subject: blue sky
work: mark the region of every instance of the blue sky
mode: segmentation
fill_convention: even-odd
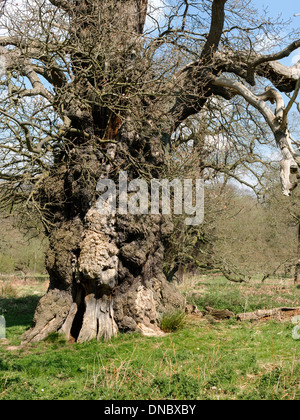
[[[300,4],[298,0],[252,0],[253,4],[257,5],[257,8],[261,9],[262,11],[263,7],[268,8],[270,15],[275,16],[282,14],[283,18],[287,19],[293,17],[294,12],[295,13],[300,13]],[[295,21],[299,20],[298,26],[299,28],[300,20],[300,16],[296,18],[294,18]]]
[[[286,32],[292,32],[294,28],[294,30],[300,30],[300,15],[295,18],[294,14],[300,13],[300,4],[299,0],[252,0],[253,5],[261,12],[266,9],[268,10],[268,14],[270,17],[277,18],[280,14],[283,20],[292,20]],[[287,59],[283,60],[283,63],[287,65],[295,64],[300,58],[300,49],[298,49]]]
[[[300,0],[251,0],[251,3],[259,10],[259,14],[263,14],[264,10],[268,10],[268,15],[272,18],[276,18],[280,15],[285,22],[291,19],[291,23],[286,29],[286,33],[292,32],[296,30],[300,31],[300,16],[294,18],[294,14],[300,13]],[[155,10],[154,17],[159,20],[163,15],[163,6],[171,0],[149,0],[149,5],[154,7],[149,9],[152,11]],[[283,60],[283,64],[290,66],[291,64],[295,64],[300,58],[300,48],[287,59]],[[147,27],[152,27],[154,22],[149,19],[147,21]]]

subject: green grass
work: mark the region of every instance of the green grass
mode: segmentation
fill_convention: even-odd
[[[233,320],[211,323],[203,319],[189,318],[188,323],[185,327],[163,337],[143,337],[137,334],[120,334],[109,342],[95,341],[82,344],[67,344],[59,334],[52,334],[45,342],[19,347],[21,333],[29,327],[39,297],[30,295],[0,298],[0,308],[6,310],[7,332],[7,341],[0,343],[0,399],[47,400],[73,399],[78,400],[102,400],[201,399],[257,399],[261,400],[274,399],[300,399],[300,369],[299,364],[300,342],[292,339],[292,330],[294,326],[291,322],[241,323]],[[203,305],[208,301],[211,306],[221,308],[231,302],[230,310],[243,308],[244,302],[238,304],[238,297],[244,296],[246,289],[240,289],[240,285],[224,284],[223,293],[220,286],[221,298],[217,298],[217,286],[212,279],[205,278],[199,287],[202,292],[198,297]],[[252,310],[254,304],[248,295],[248,307]],[[298,293],[294,286],[287,286],[291,293]],[[267,298],[275,303],[278,294]],[[191,291],[192,298],[196,299],[195,293]],[[298,298],[288,294],[291,300]],[[223,280],[219,279],[219,287]]]
[[[189,303],[196,304],[200,310],[204,310],[207,305],[216,309],[227,309],[235,313],[250,312],[260,309],[264,309],[287,306],[300,306],[300,288],[292,284],[290,279],[276,279],[263,283],[257,281],[253,281],[246,283],[239,284],[230,282],[220,275],[212,278],[207,276],[199,276],[194,279],[193,287],[186,291],[186,295]]]
[[[184,328],[186,326],[187,322],[187,317],[186,313],[180,310],[179,311],[167,312],[162,315],[160,322],[160,327],[163,331],[168,333],[170,332],[174,332]]]

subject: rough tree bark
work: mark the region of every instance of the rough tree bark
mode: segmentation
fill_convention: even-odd
[[[103,337],[107,340],[119,331],[138,331],[147,335],[163,334],[159,328],[159,314],[167,310],[184,309],[184,299],[174,287],[168,283],[162,271],[163,243],[172,230],[172,223],[160,215],[153,216],[123,215],[100,213],[97,209],[95,195],[99,179],[107,177],[117,179],[118,171],[112,169],[111,161],[117,162],[118,169],[126,169],[129,179],[139,175],[134,165],[129,170],[127,156],[133,156],[134,160],[150,166],[149,176],[159,178],[164,158],[164,151],[158,137],[160,133],[158,123],[138,134],[130,122],[130,110],[123,112],[122,121],[105,106],[94,105],[90,106],[83,105],[82,98],[92,99],[94,82],[87,77],[82,78],[85,67],[84,55],[77,52],[72,56],[74,71],[78,76],[76,91],[81,100],[73,99],[66,113],[70,121],[70,127],[78,130],[77,135],[70,134],[65,148],[57,155],[53,171],[40,188],[41,204],[47,206],[52,216],[52,223],[47,232],[50,244],[46,259],[46,266],[50,276],[49,290],[38,305],[34,319],[34,326],[23,337],[25,342],[42,340],[53,331],[62,331],[66,338],[82,342]],[[119,52],[118,60],[126,60],[132,37],[139,37],[144,24],[147,1],[120,2],[117,8],[115,2],[110,2],[107,7],[114,6],[113,21],[122,27],[124,40],[115,39],[116,34],[113,30],[111,42],[117,41],[124,50]],[[88,27],[88,16],[92,19],[93,13],[88,2],[82,2],[73,15],[74,25],[73,43],[79,43],[84,54],[87,43],[87,38],[93,36]],[[95,133],[103,140],[104,146],[95,140]],[[111,16],[106,9],[108,22]],[[116,72],[119,63],[114,63]],[[101,71],[99,77],[104,77]]]
[[[175,287],[168,283],[162,271],[162,263],[165,239],[172,233],[172,223],[161,215],[149,216],[105,214],[99,213],[93,199],[96,189],[96,180],[106,173],[106,159],[96,157],[93,148],[88,144],[84,146],[74,147],[70,156],[63,156],[69,161],[58,166],[42,187],[41,194],[47,202],[60,201],[51,210],[54,215],[54,223],[48,234],[50,244],[45,263],[50,276],[50,286],[48,292],[41,300],[35,314],[35,326],[25,334],[24,341],[39,341],[55,330],[62,331],[68,339],[72,338],[80,342],[102,337],[108,339],[117,333],[118,329],[125,331],[138,331],[149,335],[161,333],[159,329],[159,314],[167,310],[184,308],[184,300]],[[127,140],[121,131],[119,140],[127,145]],[[83,174],[88,174],[89,182]],[[116,149],[114,159],[118,158]],[[90,181],[93,173],[94,180]]]

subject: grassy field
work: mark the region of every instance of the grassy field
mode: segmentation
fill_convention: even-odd
[[[143,337],[137,334],[121,334],[107,343],[94,341],[83,344],[67,344],[60,335],[54,334],[42,343],[20,346],[20,336],[30,325],[38,299],[45,291],[48,284],[44,281],[34,280],[30,282],[13,281],[0,283],[0,312],[6,317],[6,340],[0,340],[0,399],[47,400],[60,399],[93,400],[106,400],[197,399],[260,400],[279,399],[300,400],[300,340],[293,339],[292,332],[294,325],[290,322],[269,321],[257,323],[239,322],[234,319],[219,321],[206,317],[189,316],[186,325],[174,333],[155,338]],[[218,309],[229,309],[235,313],[282,306],[300,306],[300,290],[288,279],[273,279],[263,283],[237,284],[231,283],[218,276],[188,277],[180,287],[190,303],[196,304],[200,310],[208,305]]]

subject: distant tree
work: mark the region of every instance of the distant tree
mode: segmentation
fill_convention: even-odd
[[[30,226],[26,223],[21,223],[15,215],[9,215],[4,211],[0,213],[0,273],[15,274],[16,272],[29,273],[43,273],[45,270],[45,266],[44,261],[45,257],[46,243],[45,239],[36,227]]]
[[[163,272],[164,245],[172,230],[172,223],[162,215],[99,214],[96,208],[98,180],[105,178],[117,181],[120,170],[126,170],[129,179],[140,177],[148,181],[163,174],[167,157],[182,123],[202,111],[213,112],[213,98],[220,97],[231,103],[238,113],[241,98],[253,125],[260,126],[249,107],[256,109],[267,125],[283,155],[281,176],[284,194],[288,195],[294,186],[289,179],[290,169],[297,170],[298,157],[293,148],[286,118],[299,90],[300,64],[287,67],[276,61],[288,56],[300,46],[297,33],[280,40],[279,33],[286,27],[278,21],[272,24],[269,19],[260,18],[250,1],[228,0],[168,1],[164,20],[158,18],[155,30],[145,26],[148,0],[24,0],[19,2],[6,1],[1,22],[0,52],[6,64],[6,72],[1,79],[0,109],[2,136],[0,150],[2,162],[0,172],[3,205],[21,204],[40,213],[49,242],[46,264],[50,277],[50,286],[46,295],[41,299],[34,318],[34,326],[25,336],[25,341],[37,341],[54,331],[61,331],[81,342],[95,338],[109,338],[120,330],[140,331],[149,334],[158,332],[159,312],[183,305],[183,297],[167,282]],[[263,43],[273,37],[276,41],[275,52],[265,53]],[[292,93],[286,107],[281,92]],[[273,86],[262,91],[267,82]]]
[[[213,248],[215,263],[229,280],[238,281],[245,281],[255,277],[263,281],[276,274],[285,274],[286,269],[294,265],[297,257],[297,239],[295,221],[290,211],[292,209],[291,205],[280,193],[279,184],[276,188],[271,189],[269,196],[260,202],[255,197],[239,193],[231,195],[226,213],[216,221],[216,235]]]
[[[297,229],[298,219],[294,213],[299,205],[299,196],[293,196],[293,200],[288,200],[282,195],[278,184],[269,191],[268,197],[260,198],[242,189],[237,188],[230,183],[224,187],[223,182],[215,183],[206,188],[205,213],[204,223],[198,226],[185,226],[183,218],[179,217],[174,218],[175,227],[166,249],[164,265],[169,276],[181,282],[184,271],[188,275],[192,272],[208,273],[217,270],[221,273],[230,281],[240,283],[254,279],[263,281],[275,275],[293,275],[293,268],[298,261],[297,238]]]

